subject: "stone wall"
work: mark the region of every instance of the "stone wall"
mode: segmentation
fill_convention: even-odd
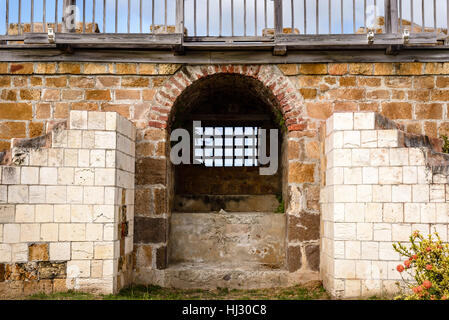
[[[134,249],[135,272],[143,282],[151,282],[145,271],[166,268],[171,201],[170,192],[174,187],[168,160],[168,136],[175,103],[185,89],[201,78],[220,73],[243,75],[257,80],[272,92],[278,103],[283,122],[287,128],[286,137],[287,142],[283,154],[288,165],[283,173],[287,225],[286,248],[288,269],[292,271],[303,270],[319,270],[320,208],[319,202],[320,184],[324,184],[324,169],[319,150],[324,141],[323,123],[335,112],[346,111],[352,112],[365,111],[377,112],[404,126],[404,131],[434,137],[449,133],[447,102],[449,98],[449,63],[348,63],[260,65],[191,65],[136,63],[87,63],[71,62],[25,63],[0,63],[0,149],[9,149],[11,138],[31,138],[45,134],[45,127],[67,119],[71,110],[96,111],[115,111],[131,121],[136,128],[135,230]]]
[[[333,114],[326,122],[326,134],[324,156],[326,164],[325,177],[325,185],[321,194],[322,209],[321,228],[321,272],[325,287],[336,297],[352,297],[391,294],[399,289],[394,283],[402,278],[395,268],[400,262],[401,257],[393,248],[392,243],[400,241],[407,242],[413,231],[418,230],[425,235],[437,231],[443,241],[447,241],[449,214],[447,192],[449,156],[441,153],[441,142],[427,137],[404,132],[404,127],[393,122],[374,112],[344,112]]]
[[[32,139],[13,139],[12,150],[2,154],[0,197],[0,296],[7,296],[74,289],[104,293],[113,293],[130,281],[132,267],[134,195],[135,130],[131,122],[113,112],[70,111],[67,130],[64,121],[50,129],[45,136]],[[12,114],[21,114],[11,109]]]

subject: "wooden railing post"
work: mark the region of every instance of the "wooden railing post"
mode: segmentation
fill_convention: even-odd
[[[75,8],[76,4],[76,0],[64,0],[63,2],[63,6],[62,27],[62,32],[68,33],[69,32],[76,32],[76,15],[75,17],[76,12]]]
[[[275,34],[282,34],[283,32],[283,15],[282,0],[274,0],[274,18],[275,30]]]
[[[176,21],[175,32],[178,33],[184,34],[184,0],[176,0]]]
[[[385,7],[385,31],[386,33],[390,33],[397,34],[399,30],[398,26],[399,22],[398,13],[398,0],[384,0],[385,2],[384,9]]]

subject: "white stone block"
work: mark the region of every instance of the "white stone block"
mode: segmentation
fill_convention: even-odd
[[[14,222],[14,217],[15,207],[11,205],[1,205],[0,208],[0,223],[3,223]]]
[[[372,223],[357,223],[356,229],[357,231],[357,240],[364,240],[364,241],[373,239],[373,227]]]
[[[345,241],[345,258],[348,259],[360,259],[361,249],[361,245],[360,241]]]
[[[395,241],[408,241],[411,234],[411,224],[392,224],[392,240]]]
[[[87,111],[84,111],[72,110],[69,117],[70,119],[70,129],[87,129],[88,114]]]
[[[90,149],[94,148],[95,142],[95,131],[83,131],[82,136],[82,148],[89,149]]]
[[[354,126],[353,125],[353,113],[347,112],[341,113],[335,112],[337,113],[334,113],[331,120],[332,122],[332,128],[337,131],[340,130],[353,130]]]
[[[66,261],[71,259],[71,246],[70,242],[51,242],[49,248],[49,257],[50,261]]]
[[[0,203],[6,203],[7,201],[7,186],[5,185],[0,185]]]
[[[59,229],[59,240],[62,241],[85,241],[86,237],[86,225],[84,224],[72,223],[68,224],[60,224]]]
[[[426,163],[424,155],[424,151],[418,148],[409,148],[409,158],[410,164],[412,164],[418,166],[425,166]]]
[[[352,156],[352,152],[351,149],[336,149],[332,151],[333,163],[333,165],[331,164],[333,167],[350,166],[352,165],[351,160]]]
[[[32,166],[47,166],[48,164],[48,149],[44,148],[39,148],[41,149],[31,149],[30,152],[30,159],[29,164]]]
[[[72,242],[71,250],[71,259],[79,260],[92,259],[93,257],[93,242]]]
[[[352,152],[352,165],[355,166],[363,166],[361,167],[369,166],[370,164],[370,153],[369,149],[353,149]]]
[[[349,260],[344,260],[336,259],[334,263],[334,274],[335,278],[341,278],[346,279],[355,277],[355,261]]]
[[[35,212],[35,221],[38,222],[53,222],[54,220],[54,209],[53,205],[36,205]]]
[[[449,203],[436,203],[436,222],[439,223],[445,223],[449,222]]]
[[[71,213],[70,209],[70,205],[64,204],[62,205],[54,205],[54,222],[62,223],[66,222],[70,222],[70,217]]]
[[[383,210],[383,221],[386,222],[390,222],[399,223],[404,221],[403,214],[403,204],[401,203],[384,203]]]
[[[359,279],[371,279],[371,261],[356,261],[356,277]]]
[[[20,242],[35,242],[40,241],[40,224],[21,224],[20,227]]]
[[[379,170],[379,183],[382,184],[398,184],[402,183],[403,180],[402,175],[402,167],[380,167]]]
[[[105,187],[104,190],[105,188],[104,198],[105,196],[104,204],[113,204],[118,203],[116,200],[116,193],[118,193],[117,188],[113,187]]]
[[[4,166],[2,170],[2,184],[20,184],[20,177],[21,173],[20,171],[20,167],[6,166]]]
[[[105,167],[106,165],[106,155],[105,150],[91,150],[90,153],[90,166],[93,167]]]
[[[30,186],[29,189],[29,199],[30,203],[45,203],[46,201],[46,187],[44,186]]]
[[[420,221],[420,204],[418,203],[405,203],[404,206],[404,222],[411,223],[419,223]]]
[[[95,131],[95,142],[94,147],[98,149],[115,149],[117,145],[117,136],[116,132],[100,131]]]
[[[105,223],[104,226],[103,234],[104,234],[103,239],[106,241],[114,241],[118,239],[118,228],[117,224],[113,223]]]
[[[16,243],[20,242],[20,224],[4,224],[3,231],[3,242],[6,243]]]
[[[430,197],[429,186],[430,185],[413,185],[412,188],[412,201],[415,202],[429,202]]]
[[[47,186],[46,189],[46,199],[48,203],[61,204],[68,202],[67,201],[67,187],[65,186]]]
[[[405,166],[409,165],[409,150],[408,148],[393,148],[391,149],[390,150],[390,156],[389,154],[390,160],[390,165],[395,166]],[[414,164],[415,163],[410,163],[410,164]]]
[[[48,150],[48,166],[55,167],[59,167],[63,166],[64,160],[64,153],[63,149],[60,149],[52,148]]]
[[[379,148],[377,149],[370,149],[370,165],[373,166],[388,166],[389,164],[389,149],[384,149]]]
[[[375,296],[376,295],[380,292],[381,292],[382,286],[381,280],[378,280],[368,279],[366,280],[362,280],[362,296],[367,297]]]
[[[358,167],[345,167],[344,170],[344,184],[361,184],[362,182],[362,168]]]
[[[379,242],[363,241],[361,243],[361,257],[362,259],[366,259],[377,260],[379,257]]]
[[[11,245],[7,244],[4,244],[0,243],[0,263],[9,263],[11,262],[12,254]]]
[[[382,260],[399,260],[400,256],[399,253],[396,252],[393,247],[393,243],[391,242],[380,242],[379,245],[379,259]]]
[[[26,185],[9,185],[8,188],[8,203],[28,203],[29,199],[29,193],[28,186]]]
[[[74,181],[74,168],[70,168],[60,167],[62,168],[57,168],[58,172],[58,176],[57,183],[59,185],[73,185]]]
[[[68,186],[67,189],[67,203],[74,204],[82,204],[83,202],[83,194],[84,190],[82,186]]]
[[[56,185],[57,183],[57,168],[49,167],[44,167],[40,168],[40,184],[43,185]]]
[[[429,186],[431,187],[430,188],[429,192],[430,196],[430,201],[433,202],[445,202],[445,185],[443,184],[433,184]]]
[[[82,186],[89,185],[94,185],[94,169],[86,168],[75,168],[75,185],[84,185]]]
[[[71,222],[77,222],[77,223],[81,222],[85,222],[87,223],[92,222],[93,214],[93,206],[91,205],[71,205]]]
[[[426,167],[422,166],[418,166],[420,167],[417,167],[418,175],[418,184],[428,184],[432,183],[432,174],[430,169]]]
[[[345,255],[345,241],[335,241],[330,240],[331,242],[331,246],[333,242],[334,258],[344,259]]]
[[[334,223],[334,239],[337,240],[352,240],[356,239],[356,224],[354,223]]]
[[[373,226],[373,231],[374,241],[391,241],[391,224],[383,223],[375,223]]]
[[[382,222],[382,217],[383,207],[382,203],[366,203],[365,212],[365,222]]]
[[[21,184],[27,184],[31,185],[35,184],[39,184],[39,168],[37,167],[25,167],[25,166],[21,168]]]
[[[94,205],[93,208],[93,222],[99,223],[100,222],[114,222],[115,220],[116,206],[112,205]]]
[[[336,185],[332,188],[334,189],[334,201],[337,202],[356,202],[356,186],[354,185]]]
[[[413,166],[404,166],[403,169],[403,183],[406,184],[416,184],[417,182],[417,167]]]
[[[95,168],[95,185],[100,186],[113,186],[115,185],[116,171],[115,169],[105,168]]]
[[[435,203],[421,203],[421,211],[420,209],[421,215],[421,223],[432,223],[436,222],[436,207]]]
[[[52,140],[52,147],[55,148],[66,148],[67,146],[67,130],[60,130],[56,131],[53,131]]]
[[[91,277],[94,278],[99,278],[103,277],[103,260],[91,260]]]
[[[361,144],[360,135],[360,131],[343,131],[343,148],[360,148],[360,142]]]
[[[79,149],[78,152],[78,166],[81,167],[89,167],[90,165],[90,150],[88,149]]]
[[[83,194],[84,194],[83,199],[84,197],[83,203],[86,204],[103,204],[104,202],[104,187],[84,187]]]
[[[398,147],[398,131],[396,130],[379,130],[377,134],[378,138],[378,146],[381,148],[388,147],[393,148]]]
[[[103,240],[103,227],[104,225],[100,223],[90,223],[86,225],[86,240],[89,241],[99,241]],[[107,240],[115,240],[113,239],[104,239]]]
[[[117,263],[114,261],[116,260],[103,260],[103,276],[116,276],[117,274]]]
[[[378,168],[376,167],[363,167],[362,170],[362,178],[363,184],[378,184]]]
[[[371,202],[372,200],[372,186],[370,185],[357,185],[357,202],[363,202],[361,203]]]
[[[78,165],[78,149],[64,149],[64,166],[69,167],[77,167]]]
[[[372,261],[372,278],[375,279],[387,279],[388,277],[388,262],[382,261]]]
[[[105,129],[108,130],[113,131],[117,129],[117,124],[118,118],[117,113],[113,112],[106,112],[105,115]]]
[[[354,115],[354,129],[357,130],[371,130],[375,129],[375,113],[371,112],[355,112]]]
[[[12,258],[12,262],[19,263],[23,263],[28,262],[28,244],[24,243],[17,243],[15,244],[11,244]]]
[[[375,130],[366,130],[362,131],[361,132],[361,147],[364,148],[377,148],[377,131]]]
[[[345,203],[345,222],[363,222],[364,220],[364,213],[365,205],[362,203]]]
[[[118,153],[114,150],[106,150],[106,165],[104,165],[108,168],[115,168],[116,164],[116,153]]]
[[[89,278],[90,276],[91,261],[89,260],[72,260],[67,262],[67,277],[70,278]]]
[[[392,202],[411,202],[412,197],[411,186],[409,185],[393,185],[392,188]]]
[[[329,169],[328,168],[326,175],[326,185],[328,186],[338,184],[343,184],[344,180],[344,168],[342,167],[337,167]]]
[[[373,202],[390,202],[391,200],[391,185],[373,185]]]
[[[35,206],[31,205],[17,205],[16,207],[15,222],[20,223],[31,223],[35,221]]]
[[[94,258],[97,259],[103,259],[101,260],[110,259],[114,259],[115,247],[114,242],[99,242],[94,244]]]
[[[46,224],[45,223],[41,225],[40,238],[41,241],[58,241],[58,224],[54,223],[50,223]]]
[[[92,111],[88,113],[88,129],[91,130],[105,130],[106,128],[106,116],[105,112],[96,112]]]

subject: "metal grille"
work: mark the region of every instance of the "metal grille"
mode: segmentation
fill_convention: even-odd
[[[207,167],[228,167],[251,166],[258,166],[257,152],[258,148],[258,137],[259,127],[195,127],[194,132],[194,163],[203,164]]]

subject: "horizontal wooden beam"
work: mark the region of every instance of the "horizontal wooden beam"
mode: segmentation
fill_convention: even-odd
[[[442,62],[449,61],[449,47],[417,48],[399,46],[393,55],[387,55],[385,49],[354,50],[289,50],[285,56],[273,56],[272,51],[265,50],[255,51],[236,50],[232,51],[215,51],[187,50],[184,55],[175,55],[169,50],[146,50],[92,49],[74,49],[72,53],[62,49],[40,47],[42,48],[7,48],[0,46],[0,61],[22,62],[31,61],[56,62],[60,61],[73,62],[126,62],[167,63],[206,64],[256,64],[289,63],[315,63],[338,62]]]
[[[87,47],[110,48],[151,48],[155,49],[181,45],[183,35],[174,33],[170,34],[103,34],[99,33],[91,34],[63,33],[55,33],[55,43],[60,45],[83,46]],[[48,44],[48,35],[45,33],[26,33],[24,41],[25,44]]]
[[[368,45],[367,34],[353,34],[331,35],[308,35],[286,34],[280,34],[275,36],[275,44],[280,46],[282,45],[287,46],[288,49],[302,49],[325,48],[347,47],[356,48],[364,47],[371,48],[382,47],[386,45],[398,45],[405,44],[401,34],[375,34],[373,43]],[[409,45],[419,45],[423,44],[428,45],[438,45],[436,33],[416,33],[409,36]]]

